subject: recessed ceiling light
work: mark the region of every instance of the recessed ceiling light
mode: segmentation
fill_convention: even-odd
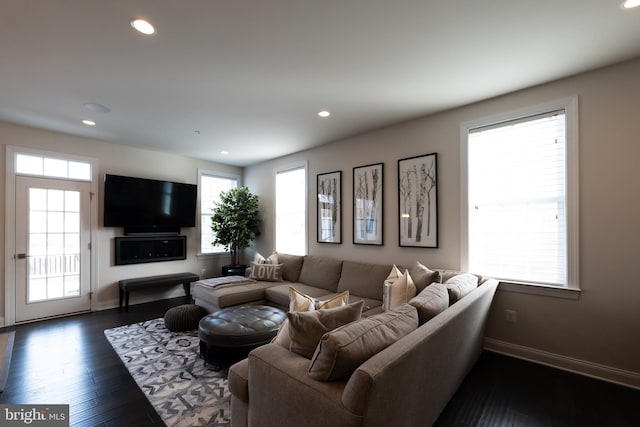
[[[84,108],[88,110],[89,111],[97,113],[107,113],[111,111],[109,108],[101,104],[90,102],[88,102],[83,104]]]
[[[640,6],[640,0],[627,0],[622,4],[623,8],[628,9],[634,8]]]
[[[226,150],[222,150],[221,152],[220,150],[220,154],[224,155],[228,155],[229,153],[230,152]]]
[[[330,116],[330,112],[326,110],[321,110],[323,111],[318,112],[318,116],[324,118],[325,118]]]
[[[85,119],[81,121],[83,122],[82,123],[88,126],[95,126],[96,124],[96,122],[92,120],[86,119]]]
[[[155,33],[155,29],[152,24],[148,21],[144,19],[140,18],[135,18],[130,21],[131,26],[142,34],[151,35]]]

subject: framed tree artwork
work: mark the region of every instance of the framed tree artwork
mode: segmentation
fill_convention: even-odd
[[[438,214],[437,191],[437,153],[424,155],[398,160],[398,196],[399,232],[399,246],[438,248]]]
[[[353,244],[383,245],[383,163],[368,165],[353,168]]]
[[[320,243],[334,243],[338,244],[342,243],[342,211],[341,188],[342,171],[336,171],[317,175],[317,241]]]

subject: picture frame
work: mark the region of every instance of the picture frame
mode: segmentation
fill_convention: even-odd
[[[317,174],[317,242],[338,244],[342,243],[342,171],[332,172]]]
[[[437,174],[437,153],[422,155],[398,160],[398,213],[399,235],[399,246],[404,247],[438,248],[438,219]]]
[[[383,245],[383,163],[378,163],[353,168],[353,244],[379,245]]]

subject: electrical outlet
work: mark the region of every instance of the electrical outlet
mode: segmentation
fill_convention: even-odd
[[[512,310],[509,309],[505,310],[505,321],[510,323],[514,323],[515,324],[517,320],[517,315],[515,310]]]

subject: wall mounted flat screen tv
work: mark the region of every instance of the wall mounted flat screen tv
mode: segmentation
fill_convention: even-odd
[[[148,232],[161,231],[165,229],[175,229],[179,231],[179,227],[194,227],[196,220],[197,185],[115,175],[105,174],[104,204],[104,227],[125,227],[125,234],[128,228],[133,230],[140,229]]]

